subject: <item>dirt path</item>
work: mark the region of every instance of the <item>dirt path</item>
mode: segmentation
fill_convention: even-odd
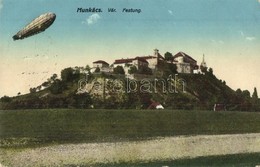
[[[253,134],[220,135],[208,135],[188,136],[171,137],[159,138],[145,141],[129,142],[107,143],[74,144],[59,145],[16,151],[18,150],[1,150],[1,164],[8,166],[22,167],[27,166],[62,166],[72,164],[86,164],[105,163],[130,162],[164,160],[170,160],[188,157],[191,158],[200,156],[219,155],[256,152],[260,152],[260,133]]]

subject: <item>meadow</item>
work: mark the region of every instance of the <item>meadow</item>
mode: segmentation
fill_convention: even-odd
[[[203,111],[169,110],[123,110],[69,109],[42,109],[40,110],[0,110],[0,147],[32,147],[51,144],[74,143],[109,142],[144,140],[155,137],[163,137],[183,135],[197,135],[228,134],[260,133],[260,113],[248,112],[233,112],[227,111],[223,112]]]

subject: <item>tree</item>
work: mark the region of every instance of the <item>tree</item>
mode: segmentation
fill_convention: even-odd
[[[89,65],[88,64],[85,68],[85,70],[86,74],[91,75],[91,69]]]
[[[243,92],[242,90],[242,95],[244,99],[250,99],[250,92],[248,90],[244,90]]]
[[[210,68],[207,70],[209,71],[204,73],[211,78],[215,78],[216,80],[216,76],[213,74],[213,70],[214,69]],[[202,69],[203,74],[204,72],[203,71],[207,69]]]
[[[61,80],[57,79],[56,79],[52,85],[50,86],[50,90],[52,94],[58,94],[63,93],[61,92],[65,89],[65,85]]]
[[[68,68],[66,68],[61,71],[61,77],[62,81],[66,82],[70,82],[73,81],[73,72],[74,70],[70,67]]]
[[[209,68],[209,73],[213,75],[213,69],[211,68]]]
[[[74,102],[74,107],[79,108],[89,108],[92,103],[92,101],[91,97],[88,93],[84,93],[82,94],[77,94],[73,96]]]
[[[141,74],[152,75],[152,71],[149,67],[145,66],[143,66],[138,69],[138,73]]]
[[[120,74],[124,75],[125,73],[125,72],[122,66],[118,66],[114,68],[113,71],[115,74]]]
[[[43,82],[42,85],[43,87],[47,87],[50,86],[50,83],[46,81],[47,82]]]
[[[75,69],[77,70],[73,70],[72,80],[79,80],[80,78],[80,68],[79,67]]]
[[[96,73],[99,73],[100,72],[100,68],[98,66],[95,70]]]
[[[255,111],[259,111],[260,109],[259,105],[259,101],[256,87],[255,86],[254,91],[252,95],[252,100],[253,110]]]
[[[56,78],[57,80],[58,75],[57,74],[53,74],[50,79],[52,80],[50,81],[55,81]]]
[[[201,72],[205,74],[207,71],[207,67],[201,66],[200,65]],[[210,68],[210,69],[212,70],[212,74],[213,72],[212,68]]]
[[[236,90],[236,94],[239,96],[243,95],[242,94],[242,90],[240,88]]]
[[[173,57],[172,53],[168,52],[167,51],[164,55],[166,61],[172,60],[173,58]]]
[[[164,77],[168,77],[170,75],[179,73],[177,71],[177,66],[175,64],[164,62],[162,65],[162,69]]]
[[[35,93],[37,89],[35,88],[31,88],[29,89],[30,93]]]
[[[1,102],[7,102],[5,103],[10,102],[12,101],[12,98],[8,96],[4,95],[6,96],[1,97],[0,101],[1,99]]]
[[[256,87],[255,86],[254,91],[252,95],[253,100],[254,99],[258,99],[258,95]]]
[[[40,85],[36,87],[36,92],[37,90],[40,91],[42,87],[40,86],[42,85]]]
[[[168,67],[171,73],[175,74],[179,72],[177,72],[177,68],[176,64],[168,64]]]
[[[85,70],[89,72],[90,72],[91,69],[89,65],[86,65]]]
[[[242,96],[243,100],[242,98],[242,103],[240,104],[241,106],[240,110],[245,111],[250,111],[252,106],[251,98],[250,93],[248,90],[244,90],[243,92],[242,90]]]
[[[129,70],[128,71],[129,74],[133,74],[138,72],[136,71],[138,71],[136,66],[131,66]]]

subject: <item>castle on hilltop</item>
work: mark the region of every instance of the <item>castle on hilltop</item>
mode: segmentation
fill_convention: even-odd
[[[207,67],[204,56],[204,53],[202,62],[200,66],[197,65],[197,61],[190,56],[183,52],[179,52],[171,57],[171,58],[167,60],[160,54],[158,49],[154,49],[154,51],[153,55],[143,56],[139,56],[132,58],[120,59],[116,59],[113,64],[109,65],[108,63],[103,60],[100,60],[93,62],[93,66],[92,71],[93,73],[98,68],[100,72],[113,72],[113,69],[119,66],[123,67],[124,70],[126,75],[129,75],[129,72],[128,72],[131,67],[135,66],[137,70],[144,67],[148,67],[153,71],[154,71],[159,68],[165,63],[175,64],[177,68],[177,72],[180,73],[193,74],[204,73],[202,69],[207,69]]]

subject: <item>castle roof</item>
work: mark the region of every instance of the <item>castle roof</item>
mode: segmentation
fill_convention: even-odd
[[[185,57],[195,62],[198,62],[195,60],[190,56],[183,52],[179,52],[172,57],[174,58],[181,57]]]
[[[135,58],[131,58],[123,59],[119,59],[115,60],[114,64],[120,64],[131,63],[133,60],[137,60],[143,62],[148,63],[145,58],[141,57],[137,57]]]
[[[132,58],[128,59],[130,58],[126,59],[119,59],[115,60],[114,64],[119,64],[130,63],[135,59]]]
[[[96,64],[98,63],[110,65],[108,63],[102,60],[99,60],[92,63]]]
[[[145,58],[141,57],[137,57],[133,60],[137,60],[145,63],[148,63]]]
[[[165,58],[160,54],[158,54],[158,58],[160,58],[164,60]]]
[[[147,56],[140,56],[140,58],[149,59],[153,59],[157,58],[156,56],[152,56],[151,55]],[[162,55],[158,54],[158,59],[159,58],[164,59],[165,59]]]
[[[152,56],[148,55],[150,56],[140,56],[139,58],[147,59],[151,59],[158,58],[156,56]]]

